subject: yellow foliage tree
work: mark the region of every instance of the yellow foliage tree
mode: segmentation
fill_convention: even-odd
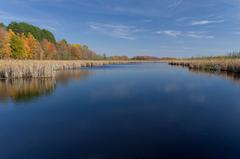
[[[24,43],[24,35],[22,34],[16,34],[10,30],[9,29],[10,40],[11,54],[11,58],[20,59],[26,59],[27,57],[26,48],[25,50]]]
[[[24,59],[28,59],[30,54],[30,47],[27,42],[28,41],[27,38],[28,40],[27,35],[26,37],[24,33],[19,34],[16,36],[19,36],[21,41],[22,41],[24,47],[23,48],[22,57],[20,58]]]
[[[9,58],[11,55],[10,38],[10,36],[6,29],[2,27],[0,27],[0,58]]]
[[[33,59],[31,58],[36,57],[38,44],[37,44],[38,42],[33,36],[31,33],[28,33],[28,35],[24,37],[23,36],[24,46],[26,51],[26,55],[28,59]]]
[[[13,36],[17,35],[10,29],[9,28],[8,33],[10,40]]]

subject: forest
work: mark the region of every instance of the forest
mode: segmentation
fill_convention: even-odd
[[[86,59],[91,60],[104,59],[104,56],[97,55],[95,52],[88,48],[88,46],[79,44],[71,44],[64,40],[56,41],[55,36],[49,31],[45,29],[42,29],[36,26],[23,22],[12,22],[7,26],[0,22],[0,59],[25,59],[48,60],[82,60]]]

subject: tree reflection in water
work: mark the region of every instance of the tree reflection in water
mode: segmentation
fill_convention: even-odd
[[[31,101],[42,96],[47,96],[53,94],[55,91],[57,84],[67,85],[69,81],[74,80],[80,80],[86,77],[90,74],[90,71],[86,70],[70,70],[68,71],[64,71],[58,72],[56,77],[54,78],[42,78],[22,79],[4,79],[0,80],[0,103],[5,102],[9,100],[11,100],[15,102],[26,102]]]

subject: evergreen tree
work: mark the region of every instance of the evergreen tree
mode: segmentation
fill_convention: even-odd
[[[16,23],[18,22],[13,22],[8,25],[8,29],[9,29],[13,30],[13,32],[21,34],[23,33],[26,37],[28,34],[29,33],[31,33],[34,37],[36,39],[39,41],[41,41],[45,39],[46,39],[51,42],[54,43],[56,42],[54,35],[49,31],[45,29],[40,29],[40,28],[29,24],[24,22]]]

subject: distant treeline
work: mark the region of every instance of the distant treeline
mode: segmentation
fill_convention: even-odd
[[[136,56],[130,59],[133,60],[145,60],[152,61],[167,60],[173,60],[177,58],[164,57],[160,58],[161,57],[147,56]]]
[[[153,61],[168,60],[175,60],[176,58],[167,57],[163,57],[159,58],[161,57],[149,56],[135,56],[131,58],[130,58],[127,56],[109,56],[111,57],[106,57],[106,59],[111,60],[133,60],[148,61]]]
[[[111,57],[106,57],[106,59],[111,60],[130,60],[128,56],[109,56]]]
[[[95,59],[103,59],[104,57],[97,54],[91,50],[85,45],[75,44],[71,44],[64,40],[56,41],[54,34],[49,31],[45,29],[40,29],[40,28],[27,23],[22,22],[18,23],[17,22],[13,22],[6,26],[2,23],[0,23],[0,58],[3,59],[52,59],[67,60],[90,59],[94,60]]]

